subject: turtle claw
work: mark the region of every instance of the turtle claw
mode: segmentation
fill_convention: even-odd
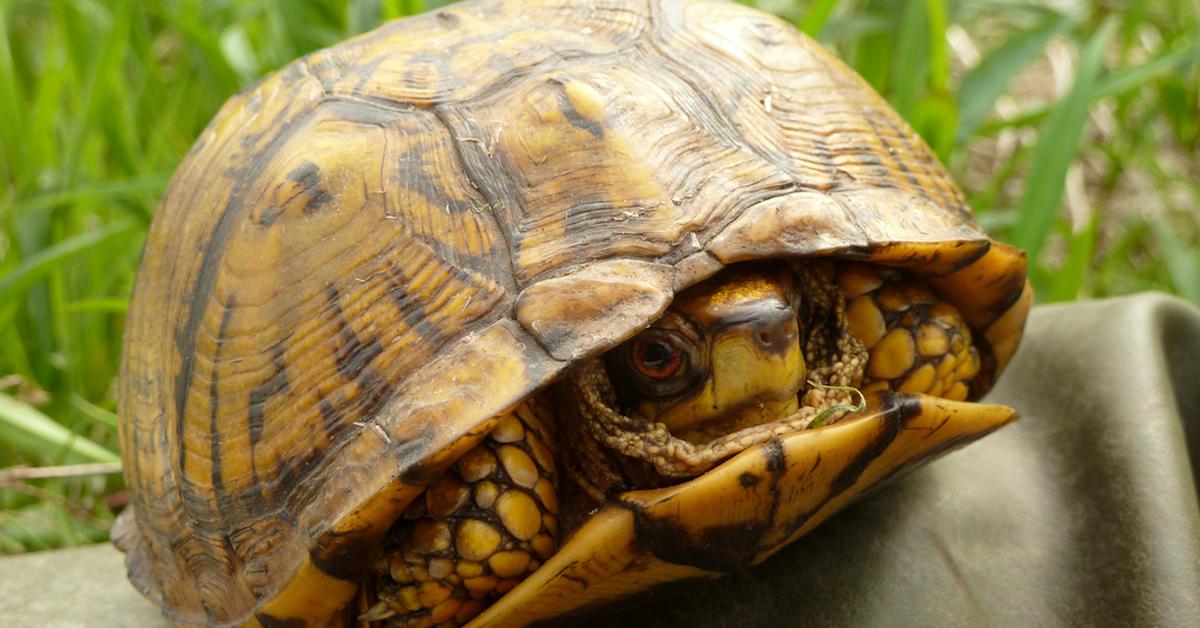
[[[389,602],[381,601],[374,605],[366,612],[358,616],[358,621],[371,622],[382,621],[391,618],[397,614],[396,610],[390,606]]]

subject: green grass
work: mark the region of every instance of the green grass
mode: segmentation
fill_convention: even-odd
[[[0,553],[37,550],[101,540],[123,496],[119,474],[95,473],[116,458],[114,385],[125,309],[143,238],[158,197],[191,142],[226,98],[263,74],[312,49],[328,45],[387,20],[441,4],[416,0],[315,0],[308,2],[208,0],[0,0],[0,350],[0,468],[85,464],[79,477],[35,478],[0,470]],[[1016,0],[762,0],[754,4],[783,16],[839,53],[883,93],[930,143],[963,185],[980,220],[996,236],[1027,249],[1040,301],[1104,296],[1163,289],[1200,303],[1200,0],[1121,0],[1033,4]]]

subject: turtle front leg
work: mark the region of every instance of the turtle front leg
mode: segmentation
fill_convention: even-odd
[[[972,342],[970,330],[957,308],[937,296],[927,283],[903,271],[866,264],[844,263],[838,267],[838,283],[846,300],[848,327],[862,342],[870,354],[862,386],[867,392],[887,389],[928,394],[954,400],[965,400],[970,392],[970,381],[980,372],[980,357]]]
[[[375,603],[360,619],[367,621],[382,621],[389,626],[415,627],[464,624],[534,571],[557,550],[558,519],[555,468],[550,449],[552,421],[545,403],[535,395],[501,418],[489,437],[472,449],[410,505],[385,539],[384,552],[371,568]]]

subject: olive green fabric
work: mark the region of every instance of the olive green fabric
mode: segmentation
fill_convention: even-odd
[[[873,493],[757,568],[719,580],[677,584],[620,605],[615,613],[589,620],[591,625],[688,626],[1200,626],[1200,516],[1196,487],[1200,472],[1200,310],[1160,294],[1034,309],[1021,351],[988,400],[1017,406],[1023,418],[1016,424],[914,472]],[[162,626],[161,616],[126,583],[119,556],[108,546],[0,559],[0,625],[115,626]],[[578,618],[561,623],[580,626]]]
[[[1200,469],[1200,310],[1168,296],[1142,295],[1138,297],[1035,308],[1020,352],[987,400],[1017,407],[1021,421],[880,489],[759,566],[730,578],[669,586],[596,621],[592,625],[771,626],[1200,626],[1200,511],[1196,494]]]

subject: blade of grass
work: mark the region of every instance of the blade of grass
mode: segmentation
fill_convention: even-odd
[[[1122,94],[1140,87],[1147,82],[1174,70],[1187,63],[1200,59],[1200,41],[1196,41],[1182,49],[1162,54],[1152,60],[1140,65],[1123,69],[1114,73],[1101,82],[1094,97],[1098,99]]]
[[[862,15],[854,16],[840,24],[840,33],[829,32],[828,36],[853,37],[856,41],[851,65],[877,92],[886,95],[894,79],[891,73],[896,45],[894,37],[897,28],[894,3],[889,0],[866,0],[863,7]],[[832,23],[827,30],[834,31]]]
[[[403,0],[381,0],[381,11],[382,19],[386,21],[394,19],[406,15],[404,8],[404,4]]]
[[[154,173],[123,180],[105,181],[81,184],[65,189],[39,194],[13,204],[8,210],[14,213],[20,214],[51,209],[60,206],[84,201],[95,202],[110,202],[134,197],[138,195],[160,195],[169,180],[170,174]]]
[[[247,84],[252,82],[261,74],[262,69],[243,25],[235,24],[226,29],[219,37],[218,44],[222,53],[228,64],[237,74],[241,82]]]
[[[1042,23],[1030,30],[1009,39],[992,51],[964,76],[958,91],[959,119],[955,140],[960,143],[972,136],[1016,75],[1041,55],[1049,41],[1069,28],[1073,22],[1065,15],[1053,14]]]
[[[804,17],[798,25],[801,31],[815,39],[819,39],[833,11],[839,3],[839,0],[815,0],[809,8]]]
[[[428,8],[423,0],[399,0],[399,4],[403,15],[415,15],[423,12]],[[443,6],[447,2],[437,2],[436,0],[432,3],[434,7]]]
[[[1066,259],[1061,267],[1054,273],[1048,293],[1043,298],[1047,302],[1072,300],[1078,298],[1090,271],[1095,244],[1099,233],[1099,222],[1094,218],[1070,236]]]
[[[88,417],[100,424],[109,428],[115,432],[117,429],[118,419],[116,414],[93,404],[77,394],[72,394],[70,400],[71,405]]]
[[[93,298],[88,299],[73,301],[64,305],[64,310],[71,313],[90,312],[126,313],[128,309],[128,300],[124,298]]]
[[[947,8],[944,0],[924,0],[925,15],[927,19],[925,30],[928,34],[928,43],[926,73],[927,79],[923,96],[919,98],[910,121],[939,157],[946,160],[954,145],[958,117],[957,104],[949,89],[950,67],[947,35]]]
[[[925,48],[928,37],[927,19],[924,2],[920,0],[907,0],[900,15],[898,38],[893,62],[890,101],[900,115],[909,121],[913,121],[919,92],[925,85],[928,67],[927,56]]]
[[[948,44],[946,35],[947,25],[947,9],[944,0],[925,0],[925,7],[928,25],[927,30],[929,37],[929,81],[931,88],[937,91],[944,92],[948,90],[950,71]]]
[[[22,261],[20,265],[6,276],[0,279],[0,305],[16,298],[16,294],[25,289],[70,258],[102,244],[111,239],[134,230],[138,225],[132,220],[127,219],[118,221],[96,230],[78,235],[41,250]]]
[[[1014,244],[1027,252],[1030,267],[1035,267],[1040,259],[1041,250],[1058,216],[1068,168],[1077,155],[1098,75],[1103,65],[1103,54],[1106,43],[1116,30],[1119,22],[1111,15],[1090,39],[1082,53],[1074,84],[1066,97],[1054,108],[1034,148],[1033,161],[1018,207],[1019,214],[1013,235]]]
[[[1188,63],[1200,59],[1200,41],[1182,49],[1162,54],[1141,65],[1119,70],[1103,78],[1093,92],[1092,97],[1093,102],[1107,98],[1121,96],[1141,87],[1151,80],[1161,77]],[[1003,129],[1037,125],[1043,122],[1052,110],[1052,106],[1037,106],[1029,109],[1010,119],[984,123],[973,133],[978,136],[991,136]]]
[[[0,393],[0,433],[4,442],[27,455],[39,458],[54,458],[69,462],[119,462],[119,456],[94,442],[67,429],[35,408],[6,394]]]
[[[0,167],[1,181],[14,182],[25,158],[24,153],[23,129],[25,129],[25,108],[21,105],[25,100],[16,72],[8,39],[7,4],[0,11]]]
[[[199,50],[205,61],[204,67],[216,80],[224,92],[232,93],[241,86],[236,70],[230,66],[221,48],[218,34],[201,20],[176,8],[170,8],[166,6],[159,7],[152,3],[146,6],[147,13],[164,20],[184,35],[186,43]]]
[[[1200,306],[1200,260],[1195,252],[1189,250],[1174,234],[1171,227],[1161,221],[1154,221],[1151,225],[1152,230],[1163,253],[1164,263],[1175,289],[1179,294]]]
[[[82,148],[85,142],[101,125],[101,118],[109,113],[107,96],[122,82],[120,68],[128,51],[129,9],[128,0],[124,0],[114,3],[111,27],[88,73],[83,97],[82,114],[77,120],[67,139],[63,153],[66,162],[63,180],[69,184],[74,181],[84,155]]]

